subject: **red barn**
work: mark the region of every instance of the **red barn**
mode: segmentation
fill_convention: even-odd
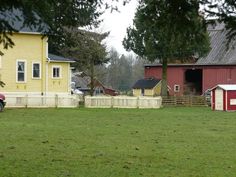
[[[236,41],[232,40],[227,47],[228,38],[227,40],[227,31],[224,27],[224,24],[217,23],[216,25],[212,25],[208,26],[208,30],[210,37],[211,49],[207,56],[203,58],[198,59],[197,63],[187,64],[169,64],[167,71],[167,80],[169,88],[170,88],[169,93],[171,95],[177,95],[190,94],[199,95],[203,94],[206,90],[210,89],[216,85],[221,84],[236,84],[236,50],[235,43]],[[161,64],[149,64],[145,66],[145,78],[154,77],[158,79],[162,79],[162,68]]]
[[[211,103],[212,110],[217,110],[232,111],[236,111],[236,84],[232,85],[218,85],[213,88],[212,91],[211,95],[212,95],[211,99],[212,99],[211,101],[212,105]]]
[[[201,95],[207,90],[212,88],[216,85],[221,84],[236,84],[236,64],[226,65],[211,65],[189,64],[169,64],[167,71],[168,75],[167,76],[167,80],[169,88],[169,94],[172,95]],[[145,65],[145,78],[154,77],[158,79],[162,78],[162,65],[158,64],[153,65]]]

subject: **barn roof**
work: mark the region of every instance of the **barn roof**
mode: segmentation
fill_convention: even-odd
[[[236,90],[236,84],[220,84],[216,86],[211,89],[212,90],[217,89],[215,88],[220,88],[227,91],[228,90]]]
[[[47,24],[43,23],[39,16],[35,13],[33,13],[34,16],[36,20],[35,23],[38,25],[26,24],[26,20],[21,9],[17,8],[12,8],[2,11],[0,11],[0,21],[4,22],[4,21],[12,28],[20,32],[25,33],[33,33],[44,34],[48,32],[49,31],[49,27]]]
[[[160,79],[150,78],[144,78],[146,79],[141,79],[136,82],[133,87],[133,89],[151,89],[155,87],[161,80]]]
[[[210,67],[223,66],[236,66],[236,62],[235,64],[197,64],[193,63],[195,64],[168,64],[168,67],[202,67],[206,66]],[[144,64],[144,67],[162,67],[162,64]]]
[[[230,31],[226,30],[226,29],[224,24],[216,22],[217,23],[208,26],[208,33],[209,31],[211,49],[207,56],[199,59],[196,63],[197,64],[212,65],[216,64],[219,65],[232,64],[236,64],[236,40],[232,40],[228,45],[227,33]]]

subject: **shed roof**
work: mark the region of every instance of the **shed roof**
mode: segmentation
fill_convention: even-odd
[[[215,88],[220,88],[227,91],[228,90],[236,90],[236,84],[220,84],[216,86],[211,89],[212,90],[217,89]]]
[[[155,87],[161,80],[160,79],[150,78],[144,78],[146,79],[141,79],[136,82],[133,87],[133,89],[151,89]]]
[[[75,60],[71,59],[56,55],[49,53],[48,55],[48,59],[52,62],[75,62]]]
[[[4,21],[12,28],[20,32],[27,33],[33,33],[44,34],[48,32],[50,28],[49,27],[48,25],[44,23],[36,13],[33,13],[33,14],[36,19],[35,23],[38,25],[26,24],[26,20],[24,17],[23,12],[21,9],[17,8],[13,8],[2,11],[0,11],[0,21],[4,22]]]
[[[214,64],[212,65],[216,64],[220,65],[221,63],[222,65],[229,64],[236,64],[236,40],[233,40],[228,44],[227,33],[230,31],[226,30],[226,29],[224,24],[222,23],[216,22],[215,24],[211,25],[209,25],[207,30],[208,30],[210,38],[210,45],[211,49],[207,56],[205,57],[200,58],[196,63],[197,64]]]

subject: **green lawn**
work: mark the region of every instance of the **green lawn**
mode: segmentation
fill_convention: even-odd
[[[166,108],[158,110],[116,109],[88,109],[83,108],[79,109],[6,109],[4,113],[0,113],[0,177],[118,177],[212,177],[234,177],[236,174],[236,112],[227,113],[225,112],[213,112],[208,108]]]

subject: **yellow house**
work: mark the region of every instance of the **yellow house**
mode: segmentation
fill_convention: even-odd
[[[146,79],[141,79],[136,82],[133,87],[133,95],[136,96],[153,96],[160,95],[161,93],[161,80],[153,78],[144,78]]]
[[[5,87],[1,88],[0,86],[0,92],[7,94],[5,95],[15,94],[19,95],[20,94],[46,95],[55,94],[70,94],[71,92],[70,84],[71,80],[71,74],[70,65],[73,61],[56,55],[48,54],[48,39],[43,33],[43,32],[34,27],[25,27],[21,21],[17,21],[17,22],[13,24],[15,29],[19,29],[19,32],[13,34],[11,38],[15,45],[14,44],[13,48],[4,49],[2,45],[0,45],[0,51],[4,54],[0,56],[0,80],[5,83]],[[46,24],[42,30],[47,30]]]

